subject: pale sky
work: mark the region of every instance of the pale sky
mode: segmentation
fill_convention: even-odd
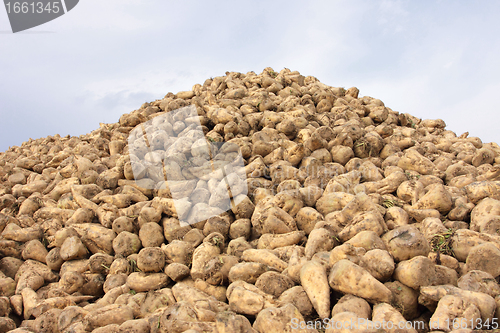
[[[143,103],[162,98],[166,93],[186,90],[210,77],[221,76],[227,71],[260,73],[268,65],[277,71],[286,68],[317,77],[322,82],[331,86],[358,87],[361,94],[379,98],[390,108],[425,119],[442,118],[451,130],[459,135],[466,131],[486,142],[500,142],[498,127],[500,108],[495,97],[500,89],[500,1],[213,1],[117,0],[82,0],[75,8],[60,18],[24,32],[12,34],[5,9],[0,8],[0,152],[28,140],[55,134],[78,135],[87,133],[99,127],[100,122],[117,122],[121,114],[136,110]]]

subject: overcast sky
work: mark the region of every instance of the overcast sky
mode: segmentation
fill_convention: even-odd
[[[496,99],[500,90],[500,1],[245,1],[82,0],[75,8],[60,18],[24,32],[12,34],[5,10],[0,7],[0,152],[28,140],[55,134],[78,135],[87,133],[99,127],[100,122],[117,122],[121,114],[138,109],[142,103],[160,99],[167,93],[186,90],[210,77],[221,76],[227,71],[259,72],[269,66],[278,71],[286,67],[317,78],[330,86],[359,87],[360,94],[379,98],[390,108],[422,118],[442,118],[458,136],[466,131],[486,142],[499,142],[500,107]]]

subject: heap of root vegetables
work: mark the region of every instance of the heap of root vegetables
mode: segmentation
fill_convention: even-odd
[[[29,141],[0,154],[0,332],[216,332],[220,333],[273,332],[422,332],[497,327],[500,307],[500,147],[495,143],[483,143],[479,138],[447,131],[443,120],[425,120],[389,109],[380,99],[358,96],[358,88],[332,88],[311,77],[285,69],[278,73],[267,67],[261,74],[229,72],[193,86],[192,90],[169,95],[122,116],[116,124],[102,124],[92,133],[75,137],[57,135]],[[159,122],[160,117],[188,106],[196,109],[198,126],[208,143],[220,143],[210,156],[229,151],[244,164],[244,191],[230,192],[231,208],[210,211],[205,220],[180,221],[212,209],[222,180],[197,176],[201,164],[190,127],[182,123]],[[153,120],[152,138],[158,137],[140,157],[128,138],[133,130]],[[183,153],[173,158],[165,157],[163,144],[173,135],[184,139]],[[188,209],[180,212],[164,177],[182,189]],[[133,162],[163,160],[163,170],[144,168]]]

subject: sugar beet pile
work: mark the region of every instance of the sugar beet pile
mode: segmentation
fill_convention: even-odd
[[[358,88],[334,88],[286,69],[278,73],[267,67],[261,74],[229,72],[193,86],[192,90],[169,95],[121,117],[116,124],[101,124],[100,129],[79,137],[51,136],[26,142],[0,154],[0,332],[216,332],[220,333],[259,332],[403,332],[452,331],[458,328],[496,328],[500,310],[500,147],[495,143],[482,143],[479,138],[447,131],[443,120],[425,120],[389,109],[379,99],[358,96]],[[207,163],[227,165],[239,160],[244,174],[234,178],[222,173],[211,178],[196,173]],[[129,139],[137,128],[152,135],[145,151]],[[197,114],[183,122],[158,120],[179,110],[194,110]],[[174,136],[182,139],[174,154],[165,159],[166,144]],[[224,209],[218,196],[221,189],[230,193]],[[211,148],[209,161],[200,149],[205,141]],[[183,194],[182,205],[176,203],[175,194]],[[138,160],[145,160],[151,167],[144,167]]]

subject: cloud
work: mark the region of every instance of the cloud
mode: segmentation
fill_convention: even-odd
[[[379,13],[377,22],[382,28],[383,34],[388,35],[393,35],[402,33],[406,31],[407,27],[406,23],[408,20],[409,13],[407,9],[408,5],[408,1],[403,1],[399,0],[395,1],[389,0],[384,0],[379,3],[378,9]]]
[[[380,98],[388,106],[398,111],[411,113],[420,118],[441,118],[459,132],[469,127],[498,141],[492,129],[497,120],[494,99],[498,87],[500,47],[499,25],[496,15],[500,8],[500,2],[484,1],[472,6],[465,2],[438,1],[433,3],[389,0],[377,1],[257,1],[237,4],[229,1],[205,2],[86,0],[69,13],[40,27],[40,31],[56,31],[51,34],[0,35],[0,48],[9,52],[1,52],[0,106],[0,151],[30,138],[58,133],[76,135],[87,133],[98,127],[99,122],[116,122],[122,114],[139,108],[142,103],[161,98],[168,92],[186,90],[210,77],[222,75],[227,71],[258,72],[269,66],[279,71],[285,67],[316,77],[328,85],[360,88],[362,94]],[[1,17],[0,13],[0,30],[8,27]],[[470,122],[471,109],[477,121]]]

